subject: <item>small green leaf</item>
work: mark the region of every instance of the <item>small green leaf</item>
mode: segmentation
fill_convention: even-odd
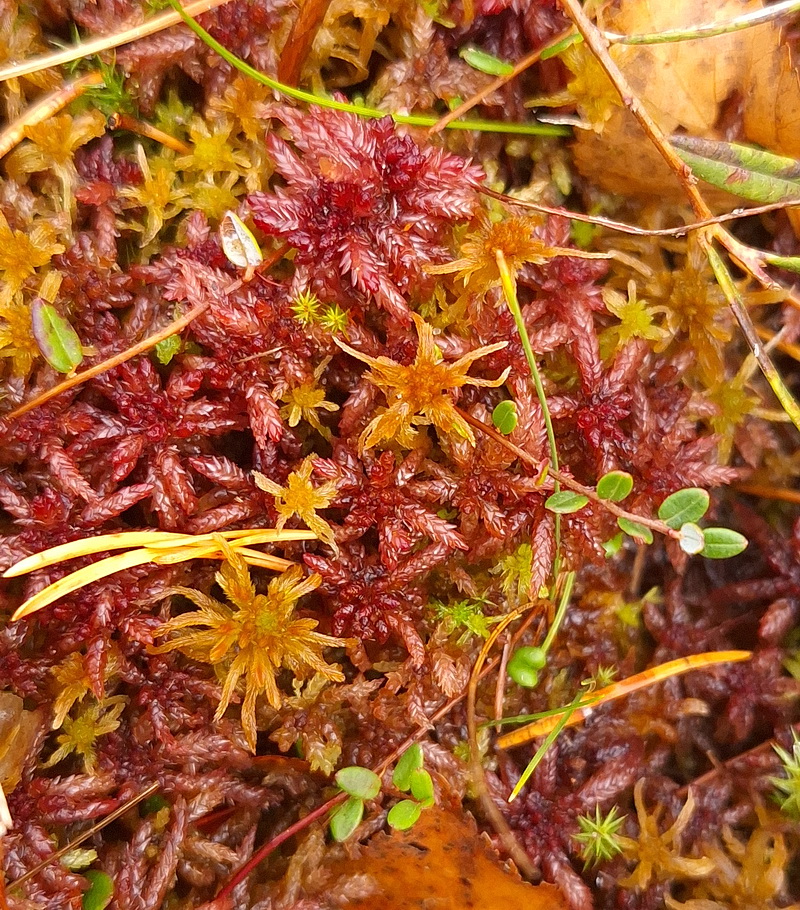
[[[658,517],[671,528],[677,530],[684,524],[688,522],[696,522],[704,516],[709,506],[710,499],[708,492],[700,488],[685,488],[670,495],[663,501],[658,511]]]
[[[340,788],[352,796],[364,800],[374,799],[380,791],[381,781],[377,774],[369,769],[356,766],[352,766],[339,770],[335,776],[336,782]]]
[[[653,540],[653,535],[651,530],[645,526],[623,517],[617,518],[617,523],[621,530],[627,534],[648,544],[652,544]]]
[[[57,371],[66,374],[74,370],[83,361],[83,353],[79,337],[68,321],[60,315],[53,305],[38,296],[31,304],[32,332],[41,353],[48,363]]]
[[[508,435],[514,430],[517,425],[518,419],[516,404],[513,400],[504,400],[495,407],[492,413],[492,421],[497,430],[503,434]]]
[[[426,806],[433,805],[434,799],[434,789],[431,776],[427,770],[421,768],[414,771],[411,776],[411,792],[415,799]]]
[[[705,545],[701,551],[701,555],[710,559],[723,559],[733,557],[744,551],[748,544],[747,538],[735,531],[725,528],[706,528],[704,531]]]
[[[219,227],[222,249],[229,261],[240,268],[256,268],[263,260],[263,256],[259,246],[253,234],[234,212],[228,211],[224,216]]]
[[[611,471],[600,478],[597,484],[597,494],[601,499],[614,502],[618,502],[624,500],[631,492],[633,488],[633,478],[628,472],[620,471]]]
[[[776,255],[765,251],[760,254],[768,264],[796,273],[800,273],[800,258],[796,257],[788,257]]]
[[[583,41],[582,35],[576,33],[568,36],[543,50],[540,56],[540,60],[545,60],[558,55],[572,45]]]
[[[82,895],[82,904],[83,910],[104,910],[111,901],[114,895],[114,882],[108,874],[100,870],[86,870],[85,877],[90,883],[90,888]]]
[[[388,814],[387,819],[388,824],[394,829],[399,830],[406,830],[414,825],[419,818],[423,807],[415,801],[406,799],[401,801],[391,808]]]
[[[466,47],[459,50],[459,55],[470,67],[484,73],[495,76],[507,75],[513,71],[514,66],[484,51],[474,47]]]
[[[602,544],[603,549],[607,558],[610,558],[616,555],[620,550],[624,541],[624,534],[618,533],[617,535]]]
[[[411,786],[411,780],[412,774],[423,766],[423,754],[422,749],[419,743],[414,743],[402,755],[397,764],[393,773],[392,780],[395,787],[404,792],[410,791]]]
[[[335,809],[330,818],[329,826],[332,837],[338,842],[344,842],[352,835],[361,822],[364,810],[364,803],[360,798],[351,797]]]
[[[567,514],[576,512],[583,508],[588,502],[588,497],[582,494],[578,494],[568,490],[564,490],[553,494],[545,501],[545,507],[552,512],[560,514]]]
[[[789,201],[800,201],[800,163],[793,159],[741,144],[702,139],[686,136],[672,136],[671,141],[680,157],[690,166],[695,176],[723,190],[760,203],[771,203]]]
[[[515,664],[510,660],[507,669],[508,676],[518,685],[524,688],[534,688],[538,685],[539,679],[539,673],[536,669],[524,664]]]
[[[690,555],[695,555],[701,552],[705,545],[704,531],[696,524],[688,522],[679,527],[679,544],[682,550]]]
[[[175,355],[180,352],[182,344],[182,340],[179,334],[173,334],[156,343],[155,350],[155,355],[159,362],[164,365],[169,364]]]

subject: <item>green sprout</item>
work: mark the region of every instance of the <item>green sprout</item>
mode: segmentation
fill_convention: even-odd
[[[594,817],[590,814],[578,816],[577,820],[581,833],[571,835],[580,845],[579,852],[585,864],[585,869],[611,859],[622,852],[624,838],[618,833],[626,817],[617,814],[618,810],[616,805],[604,816],[598,804],[595,809]]]
[[[793,744],[791,753],[777,744],[772,745],[781,761],[786,777],[770,777],[770,782],[775,788],[776,792],[775,796],[779,800],[782,811],[791,817],[800,818],[800,738],[795,730],[792,730]]]

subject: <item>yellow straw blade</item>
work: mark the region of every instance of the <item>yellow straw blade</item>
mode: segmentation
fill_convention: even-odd
[[[111,550],[154,545],[162,541],[167,545],[174,545],[175,541],[188,536],[171,532],[149,531],[140,531],[136,532],[123,532],[84,538],[53,547],[22,559],[3,573],[3,577],[15,577],[74,558]]]
[[[60,598],[77,590],[90,583],[120,571],[152,561],[152,554],[143,548],[112,556],[78,570],[62,578],[48,586],[26,601],[12,616],[12,620],[21,619],[49,605]]]

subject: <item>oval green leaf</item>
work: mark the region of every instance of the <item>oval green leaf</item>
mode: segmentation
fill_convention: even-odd
[[[695,523],[706,514],[710,501],[708,492],[700,488],[685,488],[670,495],[663,501],[658,511],[658,517],[671,528],[677,530],[684,524],[688,522]]]
[[[652,544],[653,540],[653,535],[651,530],[647,527],[624,517],[617,518],[617,523],[621,530],[627,534],[647,544]]]
[[[633,488],[633,478],[628,472],[620,471],[611,471],[600,478],[597,484],[597,494],[601,499],[613,502],[618,502],[624,500],[631,492]]]
[[[545,501],[545,507],[552,512],[560,514],[568,514],[576,512],[583,508],[589,502],[588,497],[582,494],[578,494],[571,491],[565,490],[553,494]]]
[[[219,227],[222,249],[229,261],[240,268],[256,268],[263,260],[263,256],[259,246],[253,234],[234,212],[228,211],[224,216]]]
[[[82,904],[83,910],[104,910],[112,900],[114,893],[114,882],[108,874],[100,870],[86,870],[85,876],[90,883],[90,888],[82,895]]]
[[[423,807],[415,801],[406,799],[401,801],[391,808],[388,814],[387,819],[388,824],[394,829],[399,830],[406,830],[414,825],[419,818]]]
[[[513,65],[475,47],[467,47],[459,49],[459,55],[470,67],[484,73],[495,76],[506,75],[510,74],[514,69]]]
[[[68,321],[58,313],[54,306],[41,298],[36,297],[31,304],[32,331],[38,347],[46,361],[57,371],[65,374],[73,371],[83,361],[83,353],[79,337]]]
[[[514,666],[524,667],[536,670],[541,669],[545,666],[547,659],[547,654],[543,648],[534,646],[524,646],[517,649],[513,654],[509,662],[509,667]]]
[[[507,667],[508,676],[518,685],[525,688],[534,688],[538,685],[539,679],[539,675],[538,671],[528,666],[521,664],[514,664],[510,661]]]
[[[686,553],[690,555],[695,555],[701,552],[705,545],[705,540],[704,531],[696,524],[687,521],[679,530],[679,544],[681,549]]]
[[[415,799],[427,806],[433,804],[434,800],[434,789],[431,776],[427,770],[420,768],[413,772],[411,776],[411,792]]]
[[[335,776],[336,782],[340,788],[352,796],[364,800],[374,799],[380,791],[381,781],[377,774],[369,769],[356,766],[352,766],[339,770]]]
[[[364,807],[363,801],[355,797],[351,797],[336,809],[330,817],[329,826],[332,837],[338,842],[346,841],[353,833],[359,825],[363,817]]]
[[[744,551],[748,545],[747,538],[735,531],[725,528],[705,528],[704,533],[705,545],[701,551],[701,555],[710,559],[723,559],[733,557]]]
[[[515,401],[509,400],[504,400],[495,407],[492,413],[492,421],[497,430],[503,434],[508,435],[516,428],[518,420],[517,410]]]
[[[423,766],[423,754],[422,749],[419,743],[414,743],[402,755],[397,764],[393,773],[392,780],[395,787],[404,792],[410,791],[411,786],[412,774]]]

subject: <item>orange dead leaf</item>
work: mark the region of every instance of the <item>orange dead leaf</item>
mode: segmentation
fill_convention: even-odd
[[[748,80],[749,50],[754,33],[775,32],[772,26],[761,27],[694,41],[626,48],[627,53],[620,57],[620,65],[635,92],[664,131],[670,133],[679,128],[699,137],[711,137],[723,104],[735,91],[741,91]],[[684,198],[680,185],[630,114],[621,108],[613,110],[600,136],[588,130],[578,135],[574,157],[580,171],[605,189],[616,193],[667,196],[675,199]],[[623,34],[638,34],[659,32],[713,22],[725,22],[762,7],[760,0],[628,0],[622,0],[600,24],[607,30]],[[703,189],[708,201],[731,199],[723,193]]]
[[[325,888],[326,897],[337,907],[346,907],[350,910],[422,910],[463,910],[472,906],[484,910],[506,910],[523,907],[527,910],[566,910],[566,901],[556,887],[548,884],[530,885],[502,869],[471,822],[443,808],[434,807],[425,810],[411,829],[378,835],[371,840],[360,857],[341,860],[330,867],[335,880]],[[364,889],[359,898],[337,897],[336,878],[343,883],[357,879]]]

